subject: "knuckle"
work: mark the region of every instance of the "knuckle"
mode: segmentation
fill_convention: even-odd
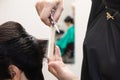
[[[35,5],[36,9],[40,4],[39,1],[37,1]]]
[[[45,22],[45,18],[44,17],[40,17],[40,19],[44,22]]]
[[[44,17],[42,17],[40,18],[42,22],[43,22],[47,25],[50,26],[50,22],[48,22],[48,19]]]

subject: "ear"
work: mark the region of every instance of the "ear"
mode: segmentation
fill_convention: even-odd
[[[10,74],[12,78],[12,80],[20,80],[21,76],[21,72],[19,68],[18,67],[14,65],[10,65],[9,68]]]

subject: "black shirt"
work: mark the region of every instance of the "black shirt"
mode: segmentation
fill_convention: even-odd
[[[120,30],[119,30],[116,28],[112,31],[115,35],[114,34],[112,38],[111,36],[110,29],[109,27],[105,27],[105,25],[99,17],[103,17],[101,18],[104,19],[104,17],[106,14],[104,13],[105,7],[103,3],[102,0],[92,0],[92,6],[87,30],[86,35],[84,42],[83,50],[84,52],[83,56],[83,60],[82,71],[81,80],[120,80],[120,45],[119,47],[120,41],[120,35],[116,35],[119,34],[120,34]],[[120,11],[120,0],[108,0],[107,2],[107,6],[110,8],[115,9],[115,10]],[[112,42],[114,42],[115,42],[115,46],[113,46]],[[114,52],[114,49],[115,47],[117,52]],[[115,40],[113,41],[113,37]],[[118,26],[120,25],[119,23]],[[101,15],[102,13],[102,16]]]

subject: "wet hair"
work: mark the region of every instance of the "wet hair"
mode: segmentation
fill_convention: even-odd
[[[0,26],[0,80],[9,79],[11,79],[11,76],[8,68],[11,64],[16,66],[22,71],[23,71],[28,80],[44,80],[43,74],[42,71],[42,64],[46,49],[47,41],[38,40],[27,33],[23,27],[19,23],[11,21],[5,23],[1,25]]]
[[[73,24],[74,24],[74,21],[72,17],[68,16],[64,19],[64,22],[69,23],[69,22]]]

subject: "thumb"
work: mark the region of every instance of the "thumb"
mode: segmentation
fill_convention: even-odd
[[[56,71],[51,67],[48,68],[49,72],[50,72],[56,77],[58,78],[58,75]]]
[[[59,65],[55,62],[50,62],[52,63],[48,64],[48,68],[51,73],[56,77],[59,79],[59,76],[62,72],[62,67],[59,66],[61,65]]]
[[[52,62],[48,64],[48,66],[56,71],[56,73],[61,73],[62,72],[62,68],[60,64],[57,63],[59,62]]]

